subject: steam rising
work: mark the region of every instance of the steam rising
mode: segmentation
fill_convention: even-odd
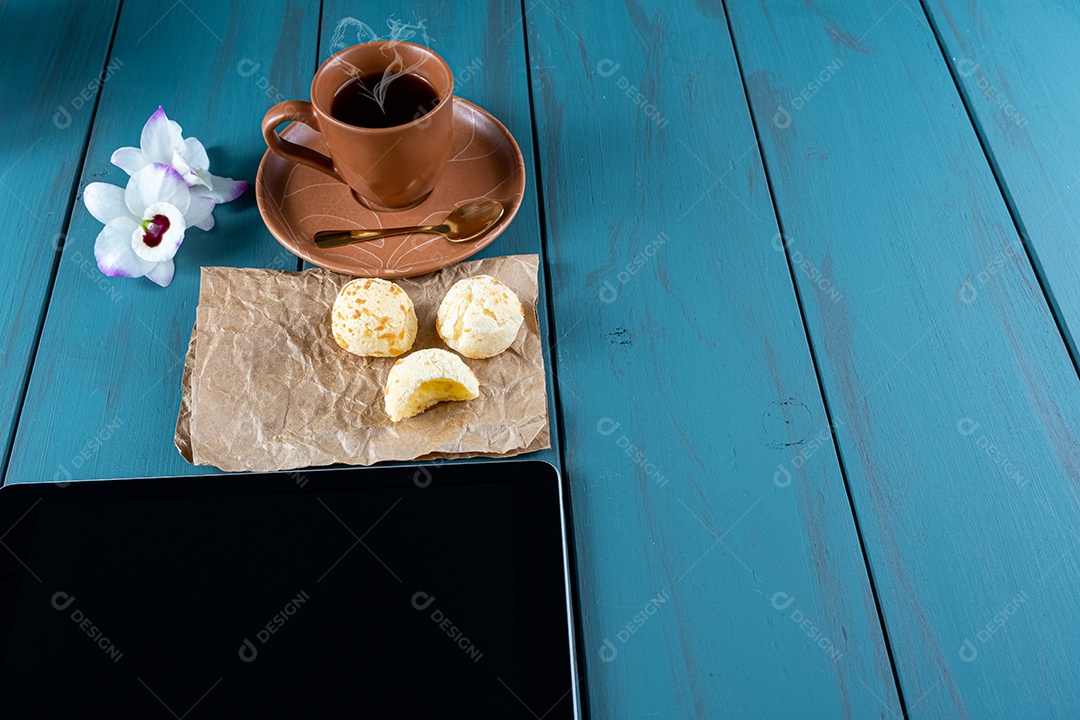
[[[391,83],[396,79],[404,75],[415,72],[423,65],[423,60],[407,66],[396,46],[397,43],[411,40],[419,35],[417,39],[421,44],[428,45],[432,42],[426,31],[425,19],[414,17],[414,22],[408,23],[399,20],[393,15],[386,20],[389,31],[388,38],[380,38],[369,25],[353,17],[346,17],[338,23],[331,45],[331,51],[336,52],[352,44],[345,38],[355,32],[356,43],[361,43],[384,39],[391,41],[386,51],[392,52],[392,58],[374,88],[369,88],[362,84],[357,84],[361,94],[371,99],[377,104],[381,111],[385,112],[385,99]],[[349,65],[349,73],[351,77],[358,78],[364,75],[357,67]]]

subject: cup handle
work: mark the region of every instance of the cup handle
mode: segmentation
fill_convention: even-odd
[[[319,128],[312,104],[304,101],[290,100],[275,104],[265,115],[262,124],[262,132],[268,148],[277,155],[315,169],[345,184],[345,182],[329,157],[316,151],[283,138],[275,130],[281,123],[289,121],[301,122],[319,133]]]

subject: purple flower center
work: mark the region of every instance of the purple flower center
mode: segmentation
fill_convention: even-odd
[[[163,236],[170,226],[170,220],[164,215],[160,214],[156,214],[149,220],[143,223],[144,234],[142,240],[145,245],[152,248],[156,247],[161,243]]]

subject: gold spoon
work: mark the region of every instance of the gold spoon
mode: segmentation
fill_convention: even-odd
[[[337,231],[322,231],[315,233],[314,240],[316,246],[320,248],[328,248],[379,239],[388,236],[413,233],[434,233],[443,235],[452,242],[461,242],[475,239],[483,235],[500,220],[505,211],[503,205],[498,201],[486,199],[471,202],[459,207],[449,214],[441,224],[436,225],[368,230],[361,229]]]

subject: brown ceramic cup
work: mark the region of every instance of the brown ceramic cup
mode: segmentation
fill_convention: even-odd
[[[355,196],[376,210],[406,209],[422,202],[434,188],[450,155],[452,139],[454,76],[444,60],[426,47],[401,41],[377,41],[351,46],[333,55],[316,72],[311,85],[311,102],[291,100],[278,103],[267,112],[262,123],[262,132],[270,151],[298,163],[315,169],[351,187]],[[388,68],[410,72],[422,78],[435,90],[438,100],[433,109],[410,122],[388,128],[368,128],[345,123],[331,116],[331,107],[336,91],[359,74],[368,75],[382,72]],[[320,133],[329,151],[329,156],[282,138],[276,130],[279,124],[289,121],[301,122]]]

